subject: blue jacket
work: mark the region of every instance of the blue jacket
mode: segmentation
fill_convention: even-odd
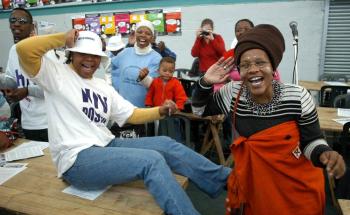
[[[111,73],[112,77],[112,85],[119,93],[122,96],[133,104],[138,107],[144,107],[144,102],[147,90],[141,83],[136,81],[139,75],[139,71],[143,68],[147,67],[149,71],[149,75],[152,77],[158,77],[158,73],[159,63],[162,57],[157,52],[153,50],[149,53],[145,55],[136,55],[134,47],[129,47],[131,48],[126,48],[120,53],[116,56],[112,58],[112,69]]]

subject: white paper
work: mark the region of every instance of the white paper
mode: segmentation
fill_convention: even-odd
[[[350,117],[350,109],[340,108],[338,108],[337,113],[338,116],[346,117]]]
[[[12,165],[12,167],[0,167],[0,185],[1,185],[8,180],[14,176],[21,172],[27,168],[26,166],[22,166],[20,165],[16,166]]]
[[[9,168],[21,168],[26,167],[28,163],[7,163],[2,166],[0,167]]]
[[[78,197],[90,200],[94,200],[98,197],[109,188],[109,186],[103,189],[99,190],[81,190],[75,187],[71,186],[70,186],[66,188],[61,192],[63,192],[67,194],[78,196]]]
[[[6,161],[10,161],[24,159],[41,156],[45,155],[44,154],[40,146],[36,146],[34,147],[21,147],[19,148],[17,147],[9,151],[4,153]]]
[[[324,83],[328,85],[337,86],[348,86],[348,84],[344,82],[330,81],[325,81]]]
[[[48,142],[34,141],[29,141],[25,142],[21,144],[16,147],[17,149],[20,148],[27,148],[39,146],[42,150],[46,149],[49,145],[49,143]]]
[[[340,118],[336,119],[332,119],[338,123],[342,124],[343,125],[348,122],[350,122],[350,118]]]

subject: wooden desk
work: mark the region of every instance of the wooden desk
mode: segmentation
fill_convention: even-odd
[[[28,163],[28,168],[0,186],[0,207],[10,211],[16,212],[16,214],[57,215],[78,215],[82,214],[87,215],[136,215],[143,214],[148,215],[163,214],[163,212],[156,203],[151,195],[145,188],[141,180],[121,185],[111,187],[94,201],[84,199],[71,195],[63,193],[62,190],[70,185],[57,178],[57,174],[48,149],[44,149],[45,156],[18,161],[24,163]],[[182,176],[176,175],[176,179],[183,187],[187,186],[188,182],[187,178]]]
[[[320,91],[321,87],[325,85],[326,84],[322,81],[304,81],[300,80],[299,83],[299,85],[307,89],[307,90],[314,91]]]
[[[343,215],[350,215],[350,200],[342,199],[337,200],[339,201],[339,204],[343,213]]]
[[[214,146],[216,150],[219,157],[220,164],[223,165],[228,165],[228,164],[225,159],[219,135],[220,126],[222,126],[223,119],[223,115],[221,118],[217,116],[200,117],[192,113],[177,112],[176,115],[184,116],[185,117],[192,121],[204,121],[208,122],[208,126],[206,130],[205,134],[200,153],[204,154],[213,146]]]
[[[324,86],[328,84],[324,82],[326,81],[304,81],[300,80],[299,83],[299,85],[307,89],[307,90],[314,91],[320,91],[322,86]],[[348,85],[349,85],[349,82],[345,83]]]
[[[340,118],[342,117],[337,116],[337,108],[318,107],[317,106],[317,110],[320,124],[321,130],[325,131],[329,131],[340,132],[343,130],[343,125],[334,121],[333,119]]]

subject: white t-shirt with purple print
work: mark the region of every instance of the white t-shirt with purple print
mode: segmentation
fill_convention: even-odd
[[[50,149],[53,161],[56,165],[59,177],[72,166],[79,152],[94,145],[103,147],[107,145],[114,137],[107,127],[108,120],[114,121],[120,125],[123,125],[133,112],[135,107],[129,102],[119,95],[114,89],[103,80],[98,78],[86,79],[81,78],[69,65],[56,63],[50,59],[44,56],[42,60],[40,71],[32,80],[44,89],[48,113],[48,125]]]

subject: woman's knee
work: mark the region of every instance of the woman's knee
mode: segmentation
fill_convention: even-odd
[[[160,163],[166,163],[165,159],[164,158],[161,153],[160,153],[157,151],[153,150],[149,150],[145,156],[144,159],[146,164],[147,163],[152,165]]]

